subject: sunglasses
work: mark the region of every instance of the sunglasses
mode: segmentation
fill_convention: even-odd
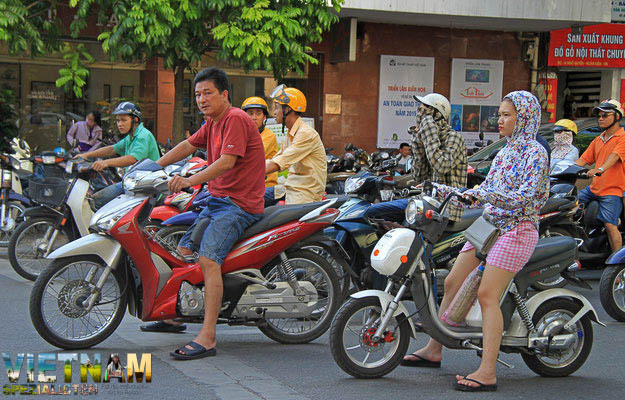
[[[597,119],[606,119],[614,113],[608,113],[602,112],[597,114]]]

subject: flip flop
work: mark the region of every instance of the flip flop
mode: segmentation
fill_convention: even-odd
[[[441,361],[437,362],[426,359],[418,355],[414,354],[410,354],[406,356],[412,356],[418,358],[415,360],[408,360],[402,359],[399,365],[413,367],[438,368],[442,367],[441,366]]]
[[[213,356],[217,355],[216,354],[216,348],[207,349],[203,346],[191,340],[187,345],[182,346],[174,351],[169,353],[173,358],[181,360],[190,360]],[[193,347],[191,349],[185,348],[187,346]],[[180,353],[180,351],[184,351],[184,354]]]
[[[472,392],[492,392],[497,391],[497,384],[487,385],[483,384],[483,383],[471,378],[465,377],[462,379],[476,383],[479,386],[470,386],[461,384],[456,381],[454,385],[454,389],[459,391]]]
[[[164,321],[157,321],[145,325],[141,325],[140,328],[141,331],[150,332],[173,333],[178,333],[182,332],[187,329],[185,324],[177,325],[170,324]]]

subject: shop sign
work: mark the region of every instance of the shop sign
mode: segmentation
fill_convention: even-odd
[[[486,140],[490,139],[494,141],[499,138],[498,127],[498,110],[502,96],[504,62],[500,60],[460,59],[452,59],[452,65],[450,101],[452,105],[450,123],[453,129],[462,133],[468,147],[473,147],[474,142],[479,140],[479,133],[483,132]]]
[[[414,96],[423,96],[433,91],[434,75],[434,57],[395,56],[389,55],[381,55],[380,62],[380,70],[378,114],[377,148],[397,149],[402,142],[410,143],[411,139],[407,129],[415,124],[418,103],[414,100]]]
[[[611,22],[625,22],[625,1],[611,1],[612,5]]]
[[[557,94],[557,75],[554,73],[549,73],[545,79],[544,75],[540,80],[540,84],[545,88],[546,102],[546,112],[549,116],[548,122],[552,123],[556,122],[556,116]]]
[[[571,29],[551,31],[548,62],[548,66],[567,67],[608,68],[625,68],[625,30],[622,24],[601,24],[583,27],[580,33],[573,33]]]
[[[53,101],[58,99],[58,96],[55,95],[54,91],[50,90],[33,90],[29,93],[28,97],[29,99],[42,100],[51,100]]]

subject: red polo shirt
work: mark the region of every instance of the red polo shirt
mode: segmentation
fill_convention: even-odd
[[[211,164],[220,158],[222,154],[236,155],[237,159],[234,167],[220,176],[208,182],[208,188],[212,196],[223,197],[229,196],[235,203],[248,213],[257,214],[263,213],[264,209],[265,175],[265,155],[262,140],[258,129],[250,117],[239,108],[231,107],[220,121],[216,122],[210,119],[195,133],[188,140],[193,146],[207,149],[207,161]]]

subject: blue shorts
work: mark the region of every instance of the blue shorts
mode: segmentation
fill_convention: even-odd
[[[199,220],[205,218],[210,218],[210,222],[203,235],[199,249],[199,255],[209,259],[221,265],[244,231],[255,222],[261,219],[264,214],[250,214],[242,209],[228,197],[220,198],[212,196],[208,198],[207,205],[202,211],[185,234],[180,240],[178,246],[187,248],[193,251],[198,251],[190,240],[194,229]]]
[[[596,200],[599,202],[599,208],[598,219],[605,223],[609,223],[613,225],[618,225],[618,221],[623,209],[623,205],[621,197],[613,195],[603,196],[597,196],[590,191],[590,187],[586,187],[578,193],[579,202],[586,204]]]
[[[285,199],[285,195],[281,198],[276,199],[275,196],[275,187],[267,187],[265,191],[264,199],[265,203],[265,208],[278,204],[278,202]]]

